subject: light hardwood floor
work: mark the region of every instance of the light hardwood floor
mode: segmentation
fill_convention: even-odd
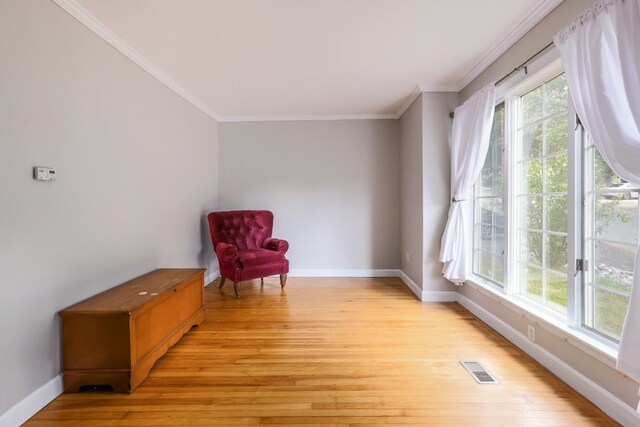
[[[97,392],[61,395],[28,422],[28,426],[53,425],[127,426],[140,425],[231,425],[254,424],[279,425],[351,425],[392,424],[482,426],[552,425],[556,426],[617,425],[594,406],[456,303],[420,303],[399,279],[289,278],[287,287],[281,292],[278,277],[266,279],[263,287],[256,281],[243,284],[240,300],[235,300],[230,283],[219,292],[216,282],[206,288],[206,320],[200,327],[194,328],[155,365],[146,381],[131,395]],[[499,380],[499,385],[478,385],[458,363],[464,359],[480,360]]]

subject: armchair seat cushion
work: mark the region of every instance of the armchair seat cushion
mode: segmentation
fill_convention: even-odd
[[[246,249],[238,251],[238,260],[243,267],[246,268],[267,264],[278,263],[283,263],[285,260],[283,253],[276,251],[264,249]]]

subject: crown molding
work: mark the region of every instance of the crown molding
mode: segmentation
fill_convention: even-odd
[[[74,0],[51,0],[74,18],[109,44],[141,68],[202,112],[217,121],[219,121],[220,116],[209,108],[206,104],[193,95],[153,64],[137,51],[114,33],[106,26],[87,11]]]
[[[459,92],[459,85],[454,83],[437,84],[429,83],[420,83],[418,86],[421,92],[427,93],[430,92]]]
[[[339,114],[317,115],[267,115],[245,116],[223,116],[216,120],[222,123],[239,122],[271,122],[294,121],[319,121],[342,120],[374,120],[397,119],[398,115],[394,113],[383,113],[379,114]]]
[[[405,113],[419,96],[422,92],[420,85],[417,85],[409,95],[406,101],[405,102],[397,112],[395,115],[398,120]]]
[[[408,96],[406,101],[401,107],[395,114],[395,118],[400,119],[404,114],[410,107],[418,97],[421,93],[441,92],[452,93],[458,93],[459,89],[457,84],[449,83],[443,84],[419,83]]]
[[[553,10],[565,0],[542,0],[534,10],[521,22],[516,26],[469,72],[464,77],[457,85],[459,92],[463,89],[484,71],[519,40]]]

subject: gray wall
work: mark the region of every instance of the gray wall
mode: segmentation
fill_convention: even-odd
[[[423,190],[422,148],[423,138],[422,125],[422,96],[419,96],[402,116],[399,121],[401,154],[401,175],[400,179],[401,211],[401,268],[404,273],[419,286],[422,287],[423,265]]]
[[[216,122],[195,109],[49,1],[3,0],[0,4],[0,194],[0,343],[0,415],[61,372],[58,311],[73,303],[160,266],[185,267],[207,266],[210,250],[202,215],[218,206],[218,151]],[[35,182],[31,176],[34,165],[55,166],[59,177],[56,183]]]
[[[451,291],[456,287],[442,276],[442,264],[439,260],[441,239],[447,220],[451,194],[450,188],[451,182],[450,136],[452,121],[448,116],[458,104],[458,93],[422,93],[423,132],[423,152],[422,156],[423,166],[423,242],[424,246],[423,279],[422,291]]]
[[[348,121],[309,121],[221,123],[220,129],[220,178],[220,205],[222,209],[270,209],[275,214],[274,235],[287,239],[290,243],[289,257],[292,270],[398,269],[400,265],[399,170],[399,133],[397,120],[354,120]]]
[[[450,291],[455,287],[443,277],[441,271],[443,265],[439,261],[440,241],[446,223],[450,201],[450,131],[452,122],[447,115],[458,105],[458,93],[428,93],[424,92],[420,95],[400,119],[401,169],[401,270],[421,288],[423,292]]]
[[[579,15],[594,4],[594,0],[566,0],[520,40],[463,90],[461,94],[461,101],[467,99],[483,86],[500,78],[550,42],[552,38],[560,29],[569,24]],[[615,370],[573,346],[564,342],[542,328],[537,328],[536,335],[537,344],[554,354],[580,372],[634,408],[637,404],[638,399],[637,392],[639,386]],[[489,311],[526,336],[527,332],[527,322],[517,313],[484,296],[467,285],[459,289],[462,294]]]

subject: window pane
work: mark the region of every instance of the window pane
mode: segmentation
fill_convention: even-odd
[[[634,266],[635,252],[635,246],[623,245],[601,241],[595,241],[595,249],[594,258],[598,263],[594,266],[595,280],[596,285],[618,291],[623,293],[629,296],[631,290]]]
[[[541,232],[522,231],[520,244],[522,253],[521,258],[524,262],[538,266],[542,266],[543,262],[543,247],[542,240],[543,236]]]
[[[595,237],[601,239],[605,239],[626,242],[632,244],[637,244],[638,228],[638,200],[629,200],[613,199],[609,196],[605,194],[596,195],[595,208]]]
[[[478,196],[493,196],[493,169],[482,169],[481,174],[479,192]]]
[[[477,251],[478,268],[476,272],[482,276],[490,278],[491,276],[491,255],[483,251]]]
[[[521,98],[522,104],[522,113],[523,121],[525,125],[538,120],[542,119],[543,109],[542,99],[543,95],[543,90],[542,86],[541,86],[533,90],[528,93]]]
[[[528,266],[522,265],[521,268],[521,281],[524,285],[524,295],[538,302],[542,302],[542,270]]]
[[[504,272],[503,261],[504,257],[503,256],[499,256],[493,255],[493,267],[492,276],[491,276],[496,283],[501,283],[503,282]]]
[[[594,165],[593,164],[596,183],[596,189],[602,189],[614,183],[614,182],[619,183],[619,178],[612,170],[605,161],[597,150],[592,146],[590,150],[595,158],[593,159]]]
[[[545,197],[547,217],[547,230],[555,232],[566,232],[568,228],[568,199],[566,195],[560,196],[549,196]]]
[[[545,280],[546,284],[545,288],[547,292],[544,304],[548,307],[555,311],[566,314],[567,310],[567,276],[564,274],[557,274],[549,271],[545,271]]]
[[[526,128],[523,132],[523,146],[523,158],[527,159],[532,158],[540,157],[542,153],[543,125],[544,124],[540,123],[539,124]]]
[[[634,270],[635,252],[638,241],[639,222],[638,217],[639,210],[636,187],[624,181],[612,171],[604,161],[586,134],[585,196],[587,201],[585,208],[585,256],[588,261],[588,269],[585,279],[584,317],[585,325],[613,339],[619,339],[628,304]]]
[[[568,98],[567,93],[568,89],[565,74],[562,74],[544,84],[545,91],[544,102],[544,115],[548,116],[559,112],[563,112],[567,110],[567,106]]]
[[[521,198],[521,224],[526,228],[531,229],[542,230],[543,226],[543,196],[530,196],[532,197]]]
[[[567,145],[566,145],[568,134],[568,121],[565,116],[561,116],[549,121],[545,129],[546,137],[546,145],[545,154],[549,155],[566,151]]]
[[[475,186],[474,209],[474,273],[494,282],[499,285],[503,283],[504,230],[503,196],[504,190],[503,165],[504,131],[504,105],[502,104],[496,107],[488,151],[480,177]]]
[[[525,193],[542,193],[543,189],[542,184],[542,160],[531,160],[523,163],[523,170],[522,191]]]
[[[596,288],[594,291],[595,307],[595,323],[594,328],[599,331],[615,339],[619,339],[621,334],[623,324],[629,301],[628,297],[620,295]]]
[[[560,192],[566,193],[568,190],[568,158],[566,154],[560,156],[547,159],[545,168],[544,169],[545,174],[546,192],[551,192],[555,193]],[[565,153],[566,151],[566,136],[565,138]]]
[[[565,272],[567,268],[568,240],[567,236],[559,235],[548,235],[546,243],[547,252],[546,261],[546,267],[558,272]]]

